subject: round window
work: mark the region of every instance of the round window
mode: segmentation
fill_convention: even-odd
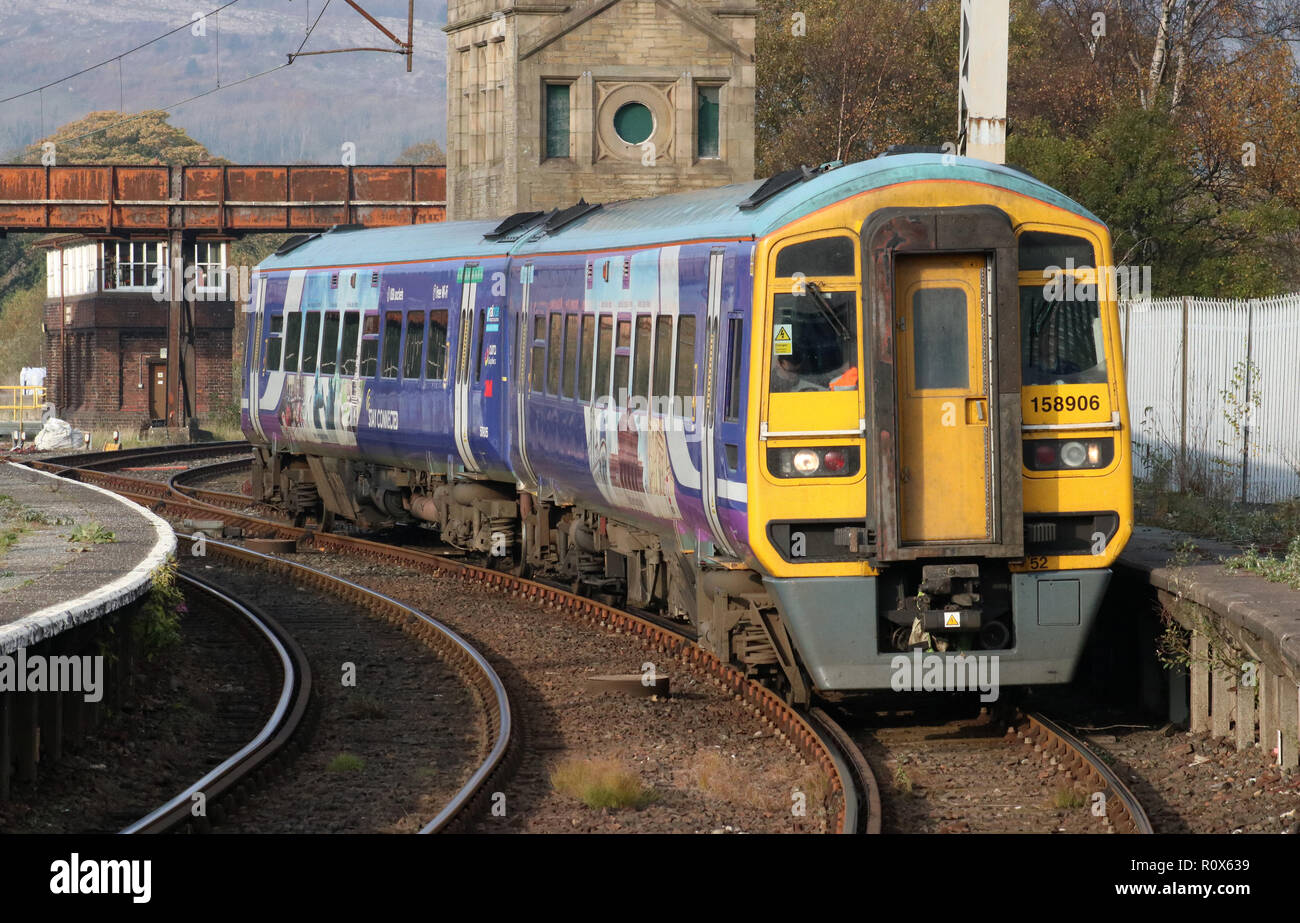
[[[650,108],[639,102],[629,102],[620,107],[615,114],[613,120],[615,130],[620,139],[629,144],[638,145],[650,138],[654,129],[654,120]]]

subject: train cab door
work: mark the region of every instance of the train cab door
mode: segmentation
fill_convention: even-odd
[[[990,422],[989,379],[990,343],[989,316],[991,268],[983,255],[946,255],[900,256],[895,277],[900,539],[903,545],[986,543],[994,540],[996,492],[993,477],[995,446]]]

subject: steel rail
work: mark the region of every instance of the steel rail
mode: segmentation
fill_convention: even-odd
[[[1107,789],[1104,815],[1118,831],[1142,834],[1153,834],[1153,827],[1141,803],[1109,765],[1081,739],[1040,713],[1031,713],[1026,716],[1029,722],[1032,734],[1043,739],[1045,749],[1049,749],[1070,768],[1101,789]],[[1112,801],[1118,801],[1119,811],[1115,812],[1112,807]]]
[[[204,580],[180,572],[180,580],[237,613],[263,636],[279,660],[283,677],[282,688],[275,707],[261,730],[246,744],[173,798],[122,830],[123,834],[168,832],[179,828],[190,821],[194,795],[203,793],[205,807],[209,802],[214,808],[226,793],[283,749],[301,724],[311,690],[311,670],[304,653],[294,640],[276,622]]]

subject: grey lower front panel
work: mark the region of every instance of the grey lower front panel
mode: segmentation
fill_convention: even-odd
[[[875,577],[849,578],[763,578],[776,602],[815,687],[824,693],[898,689],[900,681],[907,682],[915,664],[923,658],[910,653],[878,653],[877,584]],[[1072,679],[1111,576],[1110,570],[1077,570],[1012,575],[1014,647],[997,651],[977,650],[966,653],[996,659],[989,674],[997,685],[1017,685],[1065,683]],[[958,654],[928,654],[923,662],[927,667],[935,658],[954,659]]]

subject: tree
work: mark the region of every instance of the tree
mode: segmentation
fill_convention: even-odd
[[[446,165],[446,155],[442,148],[436,140],[431,139],[408,147],[393,161],[398,164],[427,164]]]
[[[230,163],[223,158],[213,157],[206,147],[191,137],[184,130],[169,123],[170,114],[164,110],[150,110],[128,117],[117,111],[96,111],[77,121],[66,124],[50,135],[27,148],[23,158],[25,162],[40,162],[46,142],[53,142],[55,154],[59,163],[160,163],[172,165],[186,165],[204,162],[217,164]]]

